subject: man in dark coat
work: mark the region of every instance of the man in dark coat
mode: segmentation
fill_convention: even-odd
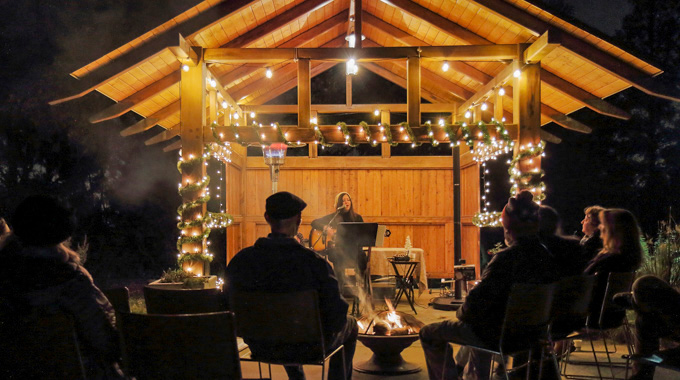
[[[458,379],[461,375],[448,347],[449,342],[465,345],[497,345],[501,330],[511,286],[516,283],[549,283],[557,280],[557,271],[556,264],[550,253],[538,239],[538,214],[539,206],[533,200],[532,193],[523,190],[517,197],[510,198],[503,211],[502,220],[507,243],[509,247],[497,253],[483,272],[481,282],[471,290],[464,303],[457,313],[458,321],[449,320],[428,325],[420,330],[420,338],[425,354],[430,379],[443,379]],[[479,351],[471,350],[465,378],[488,378],[491,355]]]
[[[541,241],[549,250],[559,264],[560,272],[560,277],[581,275],[591,257],[586,257],[579,240],[575,237],[563,235],[561,227],[561,218],[555,209],[549,206],[541,205],[539,211],[539,237]]]
[[[302,199],[288,192],[279,192],[267,198],[265,218],[271,228],[271,233],[265,238],[259,238],[253,246],[243,249],[229,262],[226,273],[226,289],[227,295],[231,290],[279,293],[313,290],[318,292],[322,326],[326,340],[330,345],[327,349],[332,350],[344,343],[347,379],[351,378],[353,358],[358,331],[356,320],[347,314],[348,305],[340,296],[337,280],[331,267],[322,257],[313,251],[304,247],[294,239],[301,221],[301,212],[307,205]],[[342,379],[342,355],[334,355],[330,362],[329,379]],[[290,350],[290,347],[275,347],[251,341],[246,341],[252,351]],[[305,379],[302,367],[285,367],[290,379]],[[294,310],[276,312],[296,312]]]

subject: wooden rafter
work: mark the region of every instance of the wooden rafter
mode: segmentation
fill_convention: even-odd
[[[376,110],[403,113],[407,111],[407,104],[353,104],[350,108],[343,104],[311,104],[311,111],[321,114],[336,113],[372,113]],[[287,113],[292,114],[297,112],[297,105],[248,105],[242,107],[245,112],[255,112],[259,114],[272,114]],[[420,110],[425,113],[438,113],[451,112],[456,106],[456,104],[434,103],[423,103]]]
[[[139,66],[169,46],[175,46],[178,34],[189,36],[229,15],[254,2],[253,0],[231,0],[221,2],[201,13],[160,33],[152,39],[138,47],[130,50],[92,72],[83,79],[76,94],[51,101],[49,104],[53,105],[79,98],[91,92],[128,71]]]
[[[259,96],[249,101],[247,104],[262,104],[284,93],[297,86],[297,78],[293,78],[284,82],[280,84],[274,88]],[[333,62],[323,62],[316,65],[312,67],[310,75],[312,78],[330,69],[339,63]]]
[[[399,86],[406,89],[406,78],[398,75],[378,63],[364,63],[361,67],[366,69]],[[427,88],[422,88],[421,93],[422,97],[427,100],[434,103],[451,103],[455,101],[453,97],[446,98],[431,91]]]
[[[174,137],[180,135],[180,129],[179,124],[177,124],[166,130],[165,130],[149,139],[145,140],[145,145],[149,146],[155,144],[169,140]]]
[[[523,62],[530,63],[535,63],[539,62],[552,51],[559,46],[554,32],[549,32],[545,31],[536,41],[534,41],[531,45],[527,47],[523,54]]]
[[[424,46],[428,45],[425,41],[421,40],[398,28],[385,22],[368,12],[364,11],[363,13],[365,22],[370,25],[384,32],[396,40],[407,46]],[[492,77],[484,72],[466,63],[458,61],[451,61],[450,65],[452,69],[482,85],[492,79]]]
[[[464,103],[459,106],[457,115],[460,119],[465,112],[469,109],[476,103],[482,99],[489,96],[489,94],[496,88],[506,83],[513,74],[514,71],[519,68],[518,62],[514,61],[513,63],[507,66],[497,75],[490,81],[481,88],[473,95],[469,97]]]
[[[548,31],[556,33],[556,41],[562,46],[583,59],[623,81],[650,95],[680,102],[680,92],[674,84],[657,81],[653,80],[648,74],[628,63],[603,51],[596,47],[568,33],[562,31],[533,15],[506,2],[498,0],[472,0],[494,14],[519,26],[527,29],[536,36],[540,35]]]
[[[178,100],[140,121],[125,129],[120,132],[121,136],[128,136],[139,133],[143,132],[150,129],[157,124],[161,123],[176,113],[180,111],[180,104],[179,100]]]

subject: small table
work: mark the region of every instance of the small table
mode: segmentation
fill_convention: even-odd
[[[396,308],[402,296],[405,295],[414,313],[418,314],[414,306],[414,283],[413,274],[420,261],[399,261],[392,259],[388,259],[395,271],[396,283],[398,290],[394,300],[394,307]],[[399,272],[398,266],[404,266],[404,270],[403,275]]]

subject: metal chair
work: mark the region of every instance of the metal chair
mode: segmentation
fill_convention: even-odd
[[[509,295],[499,342],[497,346],[470,345],[469,347],[496,355],[500,357],[499,363],[506,363],[507,356],[525,352],[528,352],[526,376],[528,380],[531,375],[531,361],[535,350],[543,350],[547,344],[551,310],[556,284],[514,284]],[[490,369],[490,377],[494,371],[494,360]],[[509,380],[508,371],[504,371],[506,379]],[[539,370],[539,379],[542,375],[542,365]]]
[[[147,379],[194,379],[198,378],[215,379],[242,379],[235,329],[233,313],[224,311],[213,313],[174,315],[135,314],[122,312],[117,313],[117,322],[121,340],[124,370],[126,375],[142,380]]]
[[[169,290],[145,286],[143,290],[146,305],[147,313],[154,314],[187,314],[206,313],[224,311],[228,310],[227,300],[221,290],[217,289],[194,289],[190,290],[178,289]]]
[[[14,315],[0,321],[0,340],[3,346],[2,358],[0,368],[0,377],[8,379],[87,379],[76,334],[73,317],[65,313],[42,310],[37,310],[26,315]]]
[[[286,293],[245,292],[233,290],[230,294],[230,305],[235,314],[238,335],[248,343],[251,350],[250,360],[264,363],[288,366],[311,365],[322,365],[322,380],[326,372],[327,363],[333,355],[340,353],[343,358],[343,373],[345,369],[344,345],[328,351],[327,343],[324,338],[319,307],[318,293],[312,290]]]
[[[114,309],[119,312],[130,312],[129,295],[129,289],[126,287],[116,287],[102,290],[102,292],[107,298],[112,305]]]
[[[578,378],[603,378],[598,360],[593,338],[602,337],[608,364],[611,374],[611,379],[617,379],[614,375],[614,370],[615,364],[612,362],[610,354],[617,351],[614,343],[614,351],[610,351],[607,342],[607,333],[615,329],[623,326],[628,354],[634,352],[632,333],[628,322],[625,316],[619,320],[612,322],[607,320],[609,316],[615,313],[626,312],[623,308],[612,301],[615,294],[625,292],[630,292],[631,287],[635,277],[635,273],[621,273],[613,272],[608,274],[606,287],[602,301],[599,308],[599,317],[597,321],[592,321],[593,316],[591,314],[587,320],[583,331],[578,334],[570,336],[570,339],[587,338],[590,343],[593,355],[594,362],[597,367],[598,377],[579,375]],[[570,360],[570,356],[568,353],[562,368],[562,375],[568,378],[573,377],[567,374],[567,368],[569,363],[578,363]],[[585,364],[593,362],[580,362],[577,364]]]

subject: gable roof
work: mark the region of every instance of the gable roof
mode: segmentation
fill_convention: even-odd
[[[651,78],[663,72],[658,68],[596,36],[587,32],[524,0],[363,0],[361,12],[364,47],[434,46],[534,43],[547,32],[556,38],[558,45],[541,59],[541,79],[542,125],[553,121],[565,127],[585,132],[589,129],[566,115],[585,107],[606,115],[625,119],[630,116],[602,99],[633,86],[652,95],[680,101],[679,96]],[[188,45],[206,48],[291,48],[344,47],[350,24],[348,20],[352,0],[207,0],[72,73],[83,84],[79,93],[51,102],[54,104],[83,96],[96,90],[118,103],[93,115],[90,120],[96,123],[132,111],[147,119],[127,129],[123,134],[137,133],[158,125],[170,130],[179,123],[179,86],[178,35],[184,36]],[[283,62],[234,64],[209,64],[210,75],[223,87],[225,97],[241,106],[261,105],[296,86],[297,65],[292,60]],[[507,62],[451,62],[451,70],[443,73],[440,60],[422,60],[422,96],[433,103],[461,104],[480,91],[507,67]],[[406,84],[406,69],[402,63],[393,61],[361,63],[362,69],[367,69],[401,86]],[[312,76],[334,67],[339,62],[312,61]],[[274,71],[272,80],[265,77],[266,67]],[[505,111],[512,112],[508,104]],[[158,136],[153,142],[162,141]]]

